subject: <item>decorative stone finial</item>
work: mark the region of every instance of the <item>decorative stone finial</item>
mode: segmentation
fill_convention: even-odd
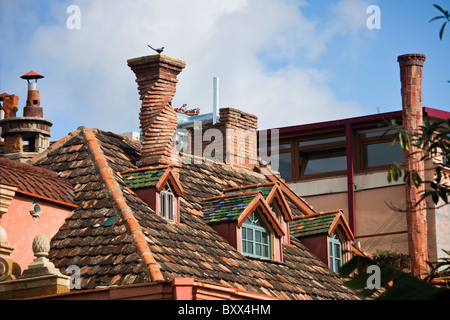
[[[50,244],[48,239],[46,235],[44,234],[38,234],[35,238],[33,242],[32,247],[34,254],[37,258],[43,257],[47,257],[50,249]]]
[[[22,274],[22,278],[26,278],[44,275],[61,275],[60,271],[49,261],[47,257],[50,249],[50,244],[48,238],[45,234],[38,234],[35,238],[32,244],[32,248],[36,258],[28,267]]]

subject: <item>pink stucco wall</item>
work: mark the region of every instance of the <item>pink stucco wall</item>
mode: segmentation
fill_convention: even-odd
[[[42,233],[46,235],[50,241],[58,230],[66,218],[71,212],[73,208],[63,206],[46,201],[26,196],[16,193],[10,204],[7,212],[0,219],[0,225],[7,233],[8,244],[15,248],[11,256],[21,267],[22,271],[26,269],[30,263],[34,260],[34,255],[32,249],[32,243],[37,234]],[[30,213],[30,208],[34,200],[41,208],[41,214],[38,219],[34,219]]]

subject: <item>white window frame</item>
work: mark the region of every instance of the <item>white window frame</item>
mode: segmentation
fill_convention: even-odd
[[[243,224],[241,229],[242,247],[242,253],[246,256],[254,257],[262,259],[272,259],[272,248],[271,244],[272,240],[272,235],[269,228],[266,226],[262,220],[261,221],[264,227],[259,226],[255,224],[261,219],[261,214],[254,210],[251,214]],[[264,239],[263,234],[266,234],[266,241],[261,240]],[[266,248],[267,250],[267,254],[268,255],[264,254]],[[257,254],[257,251],[260,251],[260,254]],[[259,218],[256,218],[258,214]]]
[[[167,183],[163,190],[160,191],[159,196],[159,215],[163,218],[170,221],[175,221],[176,207],[176,198],[169,183]]]
[[[330,268],[333,272],[339,273],[340,267],[343,265],[344,261],[344,256],[343,252],[344,246],[341,240],[336,232],[335,232],[332,237],[329,238],[329,260]]]

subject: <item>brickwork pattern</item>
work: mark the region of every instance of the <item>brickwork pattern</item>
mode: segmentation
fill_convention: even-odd
[[[142,102],[139,117],[144,140],[142,148],[142,157],[140,166],[160,164],[171,164],[180,162],[173,141],[173,135],[177,128],[177,117],[171,103],[176,90],[177,79],[177,75],[181,72],[185,65],[183,61],[160,55],[155,55],[128,60],[128,64],[136,76],[136,81],[138,85],[138,89]]]
[[[400,65],[401,84],[403,129],[409,132],[416,132],[423,124],[422,91],[422,71],[425,59],[425,56],[420,54],[408,54],[397,57]],[[408,233],[408,239],[411,261],[411,273],[417,276],[422,276],[428,272],[426,261],[428,261],[426,207],[425,202],[420,200],[423,190],[422,186],[415,187],[413,181],[410,185],[406,184],[406,202]],[[424,181],[424,161],[420,159],[422,156],[415,147],[410,150],[405,151],[404,158],[404,163],[406,170],[410,172],[416,170]]]

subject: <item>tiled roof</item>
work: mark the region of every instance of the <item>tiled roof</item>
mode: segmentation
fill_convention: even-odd
[[[330,212],[309,216],[306,216],[296,219],[290,223],[290,229],[291,235],[295,237],[299,237],[313,235],[323,233],[328,233],[331,227],[340,213],[340,211],[334,211]]]
[[[226,193],[233,194],[238,193],[257,192],[255,191],[260,192],[266,200],[270,193],[273,189],[275,185],[275,183],[266,183],[264,184],[260,184],[249,186],[244,186],[237,188],[233,188],[223,191]]]
[[[59,172],[61,177],[67,178],[74,187],[77,208],[51,240],[50,260],[63,272],[72,264],[81,267],[81,288],[93,288],[99,283],[110,285],[120,285],[142,283],[160,280],[170,280],[177,277],[187,277],[284,299],[357,299],[356,295],[344,285],[343,281],[296,239],[291,238],[291,244],[283,246],[283,263],[249,258],[242,255],[204,221],[201,203],[203,199],[223,195],[223,190],[234,187],[266,183],[268,178],[261,174],[220,164],[184,164],[179,170],[179,180],[184,191],[180,200],[180,223],[171,223],[158,216],[127,186],[119,172],[137,168],[136,164],[140,159],[141,142],[93,129],[80,128],[49,148],[44,154],[34,159],[33,164]]]
[[[72,185],[66,180],[59,177],[56,172],[40,168],[27,164],[0,157],[0,182],[14,185],[18,187],[17,191],[26,194],[49,200],[50,201],[55,201],[68,206],[74,206],[74,195]]]
[[[122,173],[123,180],[130,189],[146,187],[152,186],[156,186],[167,168],[167,167],[162,167],[154,169],[145,170],[128,172],[126,173]]]
[[[250,203],[258,196],[259,192],[241,193],[240,192],[229,195],[210,198],[202,201],[202,209],[205,221],[208,223],[213,223],[225,221],[237,220]]]

